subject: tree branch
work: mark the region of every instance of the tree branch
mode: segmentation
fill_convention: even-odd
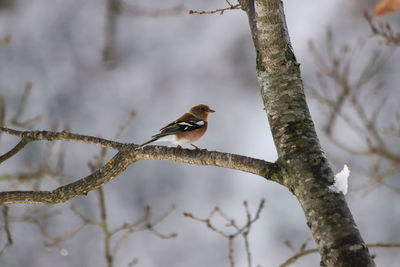
[[[318,251],[318,249],[313,248],[315,249],[301,249],[300,251],[296,253],[279,266],[280,267],[286,267],[296,262],[296,260],[302,257],[313,253],[317,253]],[[370,248],[400,248],[400,244],[396,243],[374,243],[372,244],[368,244],[366,245]]]
[[[215,9],[216,10],[206,11],[201,11],[189,10],[189,14],[197,14],[201,15],[206,14],[211,14],[220,13],[218,14],[223,15],[224,12],[228,10],[240,9],[240,4],[232,4],[227,0],[225,0],[228,5],[228,7]]]
[[[20,131],[4,127],[0,127],[0,132],[8,133],[8,134],[22,138],[29,142],[45,140],[50,141],[54,141],[58,140],[63,141],[70,141],[81,142],[89,144],[94,144],[103,147],[115,149],[121,149],[125,144],[118,142],[96,137],[85,135],[70,133],[67,131],[58,132],[50,131]]]
[[[207,165],[234,169],[255,174],[268,179],[281,183],[280,167],[278,163],[272,163],[262,160],[239,155],[214,151],[181,149],[172,147],[156,146],[148,146],[141,148],[134,144],[121,143],[100,138],[95,137],[64,132],[36,131],[26,131],[24,132],[2,127],[0,127],[0,131],[17,136],[29,141],[45,140],[54,141],[58,140],[82,142],[88,143],[110,148],[118,149],[119,151],[110,161],[96,171],[85,177],[75,182],[59,187],[52,191],[10,191],[0,192],[0,204],[27,203],[53,204],[67,201],[69,199],[81,195],[86,194],[90,191],[98,188],[115,178],[119,174],[125,170],[129,165],[137,161],[144,160],[163,160],[179,162],[198,165]]]
[[[0,156],[0,164],[10,158],[16,154],[26,146],[30,141],[26,138],[22,138],[22,139],[16,146],[6,153]]]
[[[6,232],[7,240],[6,244],[0,250],[0,256],[5,252],[7,248],[13,244],[13,241],[10,230],[9,229],[9,225],[8,210],[8,206],[6,205],[4,205],[2,211],[3,218],[4,224],[4,231]]]

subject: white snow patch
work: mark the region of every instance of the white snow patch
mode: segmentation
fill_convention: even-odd
[[[330,190],[335,192],[338,193],[342,192],[345,195],[347,193],[348,189],[348,178],[350,174],[350,170],[349,170],[347,165],[345,164],[342,170],[343,171],[341,171],[335,175],[334,184],[328,187]]]

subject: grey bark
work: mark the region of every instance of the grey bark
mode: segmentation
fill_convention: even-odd
[[[338,267],[343,266],[375,266],[373,261],[354,221],[343,195],[329,191],[328,186],[332,184],[334,179],[332,171],[319,143],[306,101],[299,66],[292,50],[285,20],[282,1],[278,0],[240,0],[241,6],[248,16],[251,32],[256,52],[256,63],[259,85],[267,114],[278,155],[278,162],[282,172],[281,183],[290,189],[300,202],[307,220],[307,224],[310,229],[321,256],[321,265]]]

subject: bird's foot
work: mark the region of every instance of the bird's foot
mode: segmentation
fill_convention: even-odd
[[[192,144],[190,145],[192,146],[196,149],[193,150],[200,150],[200,148]]]
[[[182,149],[182,147],[183,146],[179,145],[176,147]]]

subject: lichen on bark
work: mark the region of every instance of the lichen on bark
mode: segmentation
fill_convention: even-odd
[[[321,255],[321,263],[326,266],[375,266],[367,248],[363,241],[351,214],[343,195],[332,192],[327,187],[333,183],[333,173],[321,148],[306,101],[298,63],[292,50],[285,20],[282,0],[249,0],[247,1],[239,1],[249,18],[249,24],[256,52],[256,66],[261,93],[274,141],[278,154],[282,177],[282,184],[288,187],[294,194],[302,206],[307,222]]]

